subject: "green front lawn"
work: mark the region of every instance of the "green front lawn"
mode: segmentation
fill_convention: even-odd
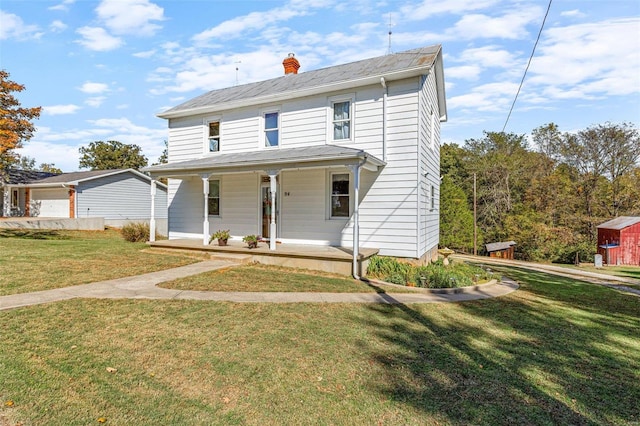
[[[628,425],[640,423],[640,300],[635,296],[565,278],[513,269],[501,272],[520,281],[521,289],[501,298],[473,302],[405,305],[317,304],[242,304],[193,301],[111,300],[75,300],[0,312],[2,327],[0,350],[0,424],[57,425],[97,424],[101,417],[107,424],[175,424],[186,425],[245,424],[268,425],[297,424],[465,425],[534,424],[605,424]],[[282,280],[291,279],[286,271],[281,271]]]
[[[161,270],[193,263],[198,260],[181,255],[171,255],[145,252],[146,244],[125,242],[117,230],[95,231],[8,230],[0,228],[0,295],[37,291],[123,277]]]

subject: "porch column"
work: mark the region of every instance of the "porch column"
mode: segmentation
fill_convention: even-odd
[[[277,200],[277,176],[280,170],[268,170],[267,173],[270,179],[270,189],[272,206],[271,209],[270,236],[269,249],[275,251],[276,249],[276,240],[277,236],[276,234],[277,230],[276,217],[277,208],[276,204]]]
[[[69,218],[75,218],[75,195],[76,191],[75,190],[75,186],[71,185],[70,184],[68,193],[69,197]]]
[[[209,187],[209,175],[201,175],[203,184],[204,206],[203,234],[203,245],[208,245],[210,236],[210,229],[208,217],[209,215],[208,203]]]
[[[2,216],[6,217],[10,217],[12,187],[10,186],[6,186],[4,187],[3,196],[3,209]]]
[[[354,178],[354,202],[353,225],[353,269],[352,273],[355,279],[361,277],[358,270],[359,244],[359,185],[361,164],[347,166],[353,172]]]
[[[154,179],[152,179],[150,189],[151,200],[150,223],[150,232],[149,241],[154,243],[155,239],[156,231],[155,208],[155,199],[157,187],[156,183],[158,182]]]

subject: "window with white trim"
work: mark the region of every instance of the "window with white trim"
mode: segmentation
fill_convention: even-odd
[[[213,179],[209,181],[208,207],[208,214],[211,216],[220,216],[220,179]]]
[[[333,136],[333,140],[347,140],[351,139],[352,125],[351,102],[349,99],[337,102],[333,102],[332,108],[333,112],[332,120]]]
[[[350,211],[350,182],[349,173],[332,173],[330,177],[331,192],[330,201],[330,218],[348,218]]]
[[[264,114],[264,123],[265,147],[275,147],[279,146],[279,134],[280,136],[279,127],[279,112],[268,112]]]
[[[209,152],[220,152],[220,121],[209,121],[208,124],[208,148]]]

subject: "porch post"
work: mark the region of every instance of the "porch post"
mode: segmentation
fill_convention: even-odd
[[[26,217],[30,217],[30,188],[26,187],[28,188],[25,188],[25,208],[24,212],[25,212],[24,216]]]
[[[353,173],[354,177],[354,202],[353,225],[353,269],[352,273],[355,279],[360,277],[358,263],[359,251],[359,185],[361,164],[348,166]]]
[[[12,187],[8,185],[4,187],[3,196],[3,209],[2,216],[6,217],[10,217]]]
[[[151,180],[151,185],[150,189],[151,193],[151,200],[150,223],[150,232],[149,241],[154,243],[155,239],[156,230],[155,209],[155,199],[157,187],[156,183],[158,182],[154,179]]]
[[[276,217],[277,208],[276,204],[277,200],[277,176],[280,170],[268,170],[267,173],[270,179],[270,186],[271,200],[272,204],[271,209],[270,236],[269,249],[275,251],[276,249],[276,240],[277,236],[276,234],[277,230]]]
[[[203,184],[204,206],[203,234],[203,245],[208,245],[210,232],[208,216],[209,216],[208,202],[209,188],[209,175],[201,175]]]

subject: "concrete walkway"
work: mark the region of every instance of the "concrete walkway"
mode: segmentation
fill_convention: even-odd
[[[493,265],[513,266],[522,268],[576,279],[604,286],[640,296],[640,288],[626,286],[623,284],[628,284],[636,286],[640,286],[640,280],[632,278],[588,271],[549,264],[545,264],[514,260],[457,254],[451,257],[469,262]],[[602,272],[607,272],[605,267]]]
[[[22,307],[78,298],[129,299],[161,299],[245,302],[299,303],[303,302],[320,303],[379,303],[390,304],[454,302],[483,299],[505,295],[517,289],[518,285],[513,281],[505,279],[500,283],[489,284],[462,289],[446,289],[450,291],[438,293],[423,291],[412,293],[349,293],[281,292],[231,292],[191,291],[159,288],[156,284],[235,265],[227,261],[211,260],[176,268],[130,277],[43,291],[4,296],[0,296],[0,311]]]

